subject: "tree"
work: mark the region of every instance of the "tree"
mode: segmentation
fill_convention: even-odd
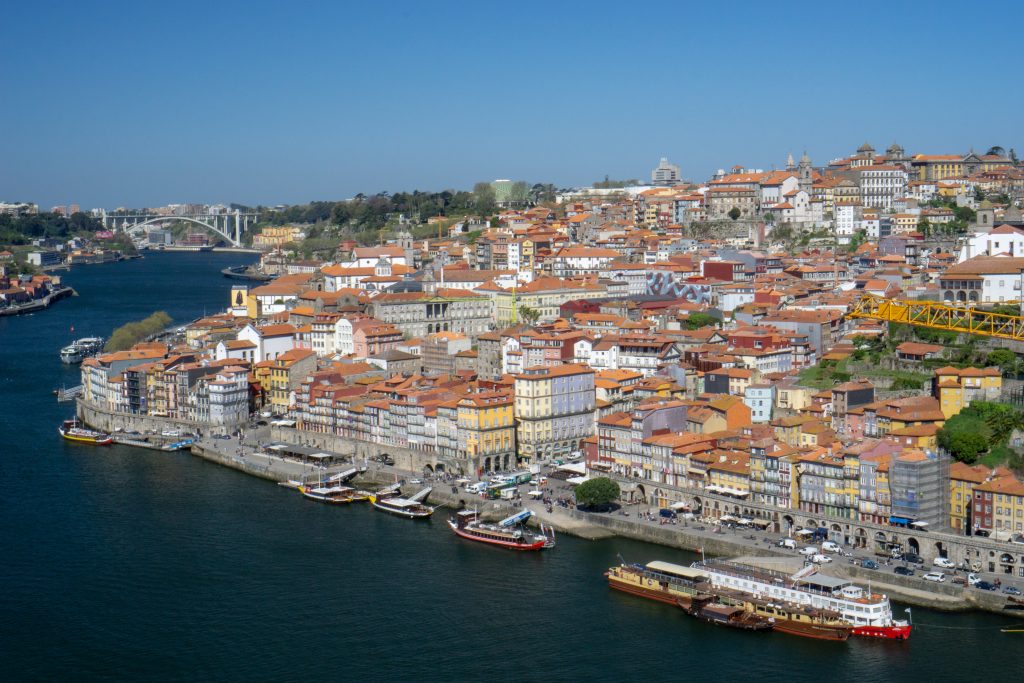
[[[963,462],[970,465],[976,463],[980,455],[985,452],[988,446],[988,442],[981,434],[974,432],[957,432],[950,437],[948,449],[956,460]]]
[[[128,323],[116,329],[112,334],[105,346],[105,351],[112,352],[126,350],[150,336],[162,331],[172,322],[170,317],[165,311],[159,311],[152,314],[143,320]]]
[[[720,320],[706,313],[697,312],[688,316],[685,322],[688,329],[694,330],[710,326],[717,326]]]
[[[950,453],[954,459],[969,464],[976,462],[979,455],[988,449],[992,436],[992,430],[986,421],[966,409],[949,419],[937,434],[938,445]]]
[[[620,497],[620,487],[615,481],[606,477],[597,477],[584,482],[575,488],[575,495],[577,506],[585,508],[601,507],[609,505]]]
[[[741,215],[741,212],[739,208],[734,206],[730,210],[727,215],[731,219],[734,221],[738,219]]]
[[[479,182],[474,185],[473,194],[473,206],[476,212],[484,216],[492,214],[496,208],[496,196],[494,188],[490,183],[484,182]]]
[[[524,181],[516,181],[511,186],[509,190],[509,201],[517,205],[524,205],[528,203],[530,199],[530,193],[531,189],[528,183]]]
[[[922,217],[918,222],[917,227],[918,231],[926,238],[930,235],[931,231],[931,223],[926,217]]]
[[[1014,352],[1007,349],[996,349],[988,353],[986,360],[986,366],[998,366],[1004,374],[1010,374],[1017,368],[1017,356]]]
[[[518,309],[518,318],[523,322],[529,325],[534,325],[539,318],[541,314],[538,310],[525,306],[520,306]]]

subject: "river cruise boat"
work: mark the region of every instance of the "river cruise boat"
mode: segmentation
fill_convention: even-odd
[[[60,354],[61,361],[68,364],[72,364],[79,363],[86,358],[102,350],[104,339],[99,337],[87,337],[75,341],[61,349]]]
[[[662,561],[652,561],[646,565],[626,564],[610,568],[605,575],[612,589],[679,607],[692,616],[712,624],[753,631],[768,631],[774,627],[773,621],[746,609],[741,605],[723,603],[716,595],[707,592],[707,576],[703,571]]]
[[[58,429],[59,433],[64,439],[75,442],[93,445],[109,445],[114,442],[110,435],[79,426],[76,420],[65,420]]]
[[[695,563],[692,567],[707,572],[709,582],[715,592],[745,602],[747,608],[776,619],[776,629],[811,637],[844,640],[841,631],[848,630],[851,635],[899,640],[909,639],[912,628],[909,620],[895,620],[887,596],[873,593],[845,579],[818,573],[816,565],[809,565],[789,577],[784,573],[720,560]],[[790,622],[788,629],[782,621]]]
[[[382,496],[380,492],[369,494],[368,498],[373,506],[379,510],[398,516],[413,519],[428,519],[436,509],[422,502],[431,489],[428,488],[407,499],[393,494]]]
[[[553,548],[555,544],[554,530],[545,530],[542,524],[540,533],[535,533],[522,526],[532,515],[531,510],[524,510],[494,524],[486,523],[480,520],[476,510],[462,510],[456,514],[454,518],[449,518],[448,523],[455,534],[463,538],[515,550],[536,551]]]

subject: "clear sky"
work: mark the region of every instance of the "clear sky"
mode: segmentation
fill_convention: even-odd
[[[605,176],[647,178],[662,155],[681,165],[684,176],[699,179],[734,164],[767,169],[807,150],[816,164],[850,152],[867,139],[880,150],[897,140],[911,153],[957,153],[999,145],[1021,152],[1022,57],[1011,45],[1012,27],[1022,25],[1022,3],[884,2],[828,3],[703,2],[371,2],[106,2],[33,0],[5,5],[0,53],[0,134],[0,200],[92,206],[154,206],[176,202],[296,203],[387,190],[469,188],[475,181],[505,178],[569,185],[589,183]]]

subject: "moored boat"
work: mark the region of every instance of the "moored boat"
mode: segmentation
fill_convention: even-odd
[[[305,498],[328,504],[346,504],[358,501],[367,500],[369,493],[345,486],[309,486],[301,485],[296,488]]]
[[[79,426],[76,420],[65,420],[57,430],[63,438],[70,441],[94,445],[110,445],[113,441],[112,437],[108,434],[89,429]]]
[[[421,502],[421,497],[426,497],[422,491],[409,498],[404,498],[393,493],[385,494],[378,492],[369,494],[368,498],[373,506],[382,511],[398,516],[411,519],[427,519],[433,514],[435,508]],[[429,489],[425,490],[429,493]]]
[[[845,579],[818,573],[816,565],[808,565],[791,576],[772,570],[719,560],[715,560],[693,565],[708,573],[709,581],[716,591],[746,602],[748,608],[764,616],[776,619],[776,630],[787,631],[787,626],[780,622],[790,622],[788,629],[795,634],[826,639],[843,640],[850,635],[901,640],[909,638],[913,626],[907,621],[894,619],[887,596],[872,593]]]
[[[645,565],[624,563],[607,571],[605,575],[611,588],[623,592],[679,607],[692,616],[709,623],[745,630],[766,631],[774,627],[772,620],[756,614],[739,605],[724,604],[716,594],[707,593],[707,576],[703,571],[662,561],[653,561]]]
[[[61,349],[60,356],[62,362],[70,364],[79,363],[87,357],[92,355],[102,350],[104,339],[99,337],[87,337],[75,341]]]
[[[456,535],[466,539],[515,550],[536,551],[553,548],[555,544],[554,531],[548,533],[542,525],[540,533],[535,533],[523,527],[523,523],[532,516],[532,511],[524,510],[494,524],[486,523],[480,520],[476,510],[463,510],[448,520],[448,524]]]

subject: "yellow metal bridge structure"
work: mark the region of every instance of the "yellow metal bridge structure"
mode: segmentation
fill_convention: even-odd
[[[902,323],[936,329],[952,331],[1019,341],[1024,341],[1024,316],[1000,314],[964,307],[957,307],[938,302],[898,300],[865,295],[854,306],[850,313],[850,317]]]

